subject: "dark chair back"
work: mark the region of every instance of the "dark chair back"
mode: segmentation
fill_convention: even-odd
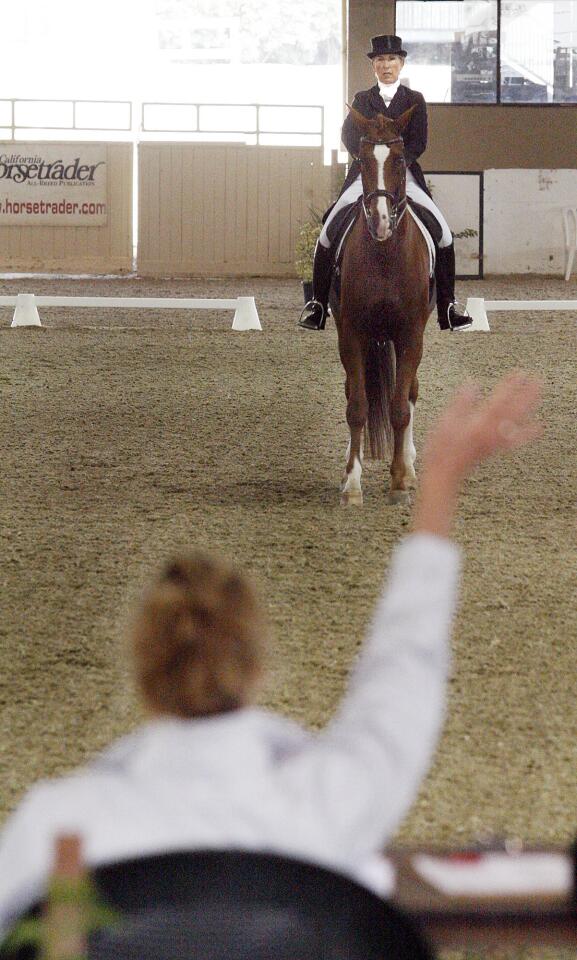
[[[433,960],[432,950],[406,916],[352,880],[312,864],[269,854],[229,851],[177,852],[127,861],[97,868],[92,874],[102,896],[123,915],[120,924],[90,937],[89,960]]]

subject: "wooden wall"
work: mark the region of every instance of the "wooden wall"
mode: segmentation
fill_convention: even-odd
[[[492,105],[449,105],[431,104],[429,108],[429,145],[420,163],[432,169],[479,170],[516,168],[527,169],[574,169],[577,165],[577,104],[549,105],[496,104]]]
[[[240,276],[247,275],[294,276],[294,249],[299,226],[310,217],[310,207],[323,211],[331,198],[331,168],[323,164],[322,148],[247,146],[243,144],[201,143],[140,143],[139,148],[139,184],[138,273],[144,275]]]
[[[132,180],[133,147],[131,143],[113,143],[99,144],[106,149],[108,169],[108,222],[101,226],[0,226],[0,271],[88,273],[130,272],[133,262],[132,239]],[[20,140],[16,145],[20,153],[25,153],[26,142]]]

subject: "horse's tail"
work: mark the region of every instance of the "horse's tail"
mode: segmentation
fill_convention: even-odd
[[[371,337],[365,364],[365,386],[368,405],[368,415],[365,430],[365,455],[370,459],[383,459],[390,448],[393,434],[390,416],[391,401],[395,385],[395,352],[393,340],[378,342]]]

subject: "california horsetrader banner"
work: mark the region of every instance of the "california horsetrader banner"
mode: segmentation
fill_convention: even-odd
[[[0,225],[44,225],[99,226],[107,222],[107,171],[106,148],[99,145],[76,143],[59,144],[46,142],[32,143],[13,142],[0,142]]]

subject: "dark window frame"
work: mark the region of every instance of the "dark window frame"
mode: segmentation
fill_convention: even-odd
[[[501,34],[502,12],[502,0],[495,0],[497,7],[497,22],[496,41],[497,45],[496,68],[496,98],[493,102],[460,101],[452,102],[438,101],[427,101],[427,106],[460,107],[478,107],[491,108],[497,106],[507,108],[526,108],[533,109],[548,108],[577,109],[577,101],[542,102],[518,101],[502,101],[501,96],[501,80],[502,76],[501,61]],[[396,0],[394,11],[395,33],[397,33],[397,0]],[[427,3],[431,0],[409,0],[414,3]],[[577,4],[577,0],[571,1]]]

